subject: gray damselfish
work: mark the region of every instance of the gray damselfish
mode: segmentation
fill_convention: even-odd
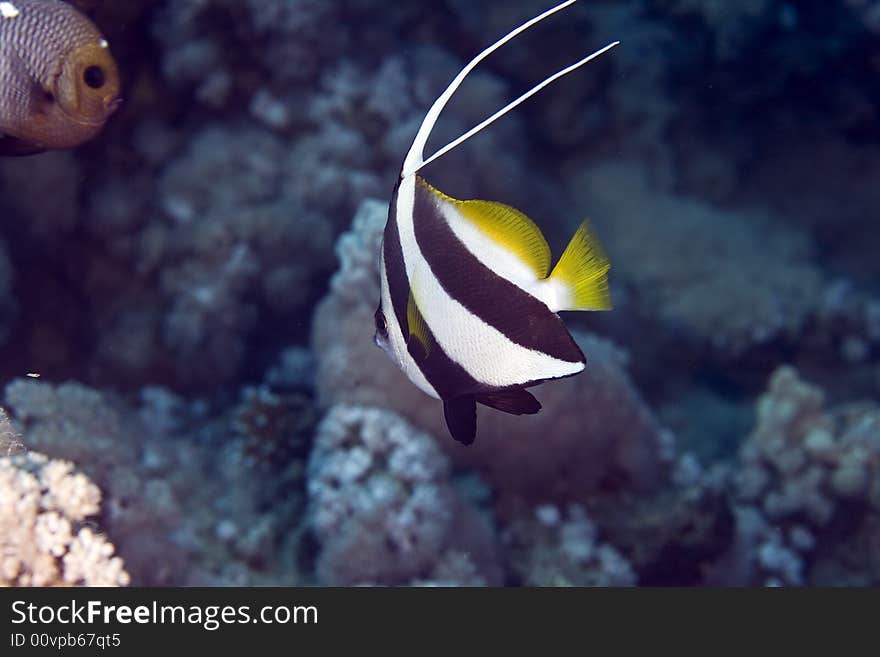
[[[75,147],[95,137],[121,102],[119,74],[107,41],[93,23],[72,5],[58,0],[2,0],[0,4],[0,155],[26,155],[49,150]]]

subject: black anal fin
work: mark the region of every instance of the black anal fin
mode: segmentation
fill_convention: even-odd
[[[444,414],[448,429],[455,440],[465,445],[473,444],[476,433],[476,402],[472,396],[462,396],[444,401]]]
[[[510,388],[476,395],[475,400],[480,403],[503,412],[515,415],[530,414],[537,414],[541,409],[541,404],[533,395],[523,388]]]

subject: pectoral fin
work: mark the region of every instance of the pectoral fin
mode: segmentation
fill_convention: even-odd
[[[407,321],[409,329],[409,335],[407,338],[407,347],[408,351],[416,363],[422,363],[430,355],[433,345],[432,337],[429,330],[426,322],[418,306],[412,288],[410,291],[407,306]]]
[[[444,414],[448,429],[455,440],[465,445],[473,444],[476,433],[476,402],[472,396],[463,396],[444,401]]]
[[[517,415],[538,413],[541,409],[541,404],[533,395],[523,388],[513,388],[475,395],[475,400],[481,404],[509,414]]]

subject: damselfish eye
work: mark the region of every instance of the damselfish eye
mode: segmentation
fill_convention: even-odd
[[[106,77],[102,68],[98,66],[90,66],[83,72],[83,80],[87,86],[93,89],[100,89],[106,84]]]
[[[384,314],[380,308],[376,310],[375,316],[375,320],[376,330],[379,334],[383,336],[387,336],[387,322]]]

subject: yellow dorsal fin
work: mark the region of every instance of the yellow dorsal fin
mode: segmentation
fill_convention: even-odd
[[[451,197],[438,190],[419,176],[418,180],[440,199],[456,206],[464,219],[470,222],[489,238],[516,256],[525,264],[533,270],[538,279],[545,279],[550,271],[551,255],[550,248],[537,225],[524,213],[508,205],[498,202],[479,200],[470,200],[462,201]]]
[[[427,324],[419,308],[414,294],[411,287],[410,289],[407,306],[407,320],[409,331],[409,337],[407,342],[408,350],[415,360],[418,362],[428,356],[431,350],[431,343]]]
[[[551,256],[550,248],[537,225],[526,215],[513,207],[497,202],[478,200],[458,201],[459,208],[463,217],[472,223],[491,239],[512,253],[533,270],[538,279],[546,278],[550,268]]]
[[[610,268],[610,263],[601,246],[590,230],[588,223],[584,221],[577,230],[550,276],[550,280],[558,283],[567,293],[568,298],[559,300],[559,310],[607,310],[612,309],[607,274]]]

